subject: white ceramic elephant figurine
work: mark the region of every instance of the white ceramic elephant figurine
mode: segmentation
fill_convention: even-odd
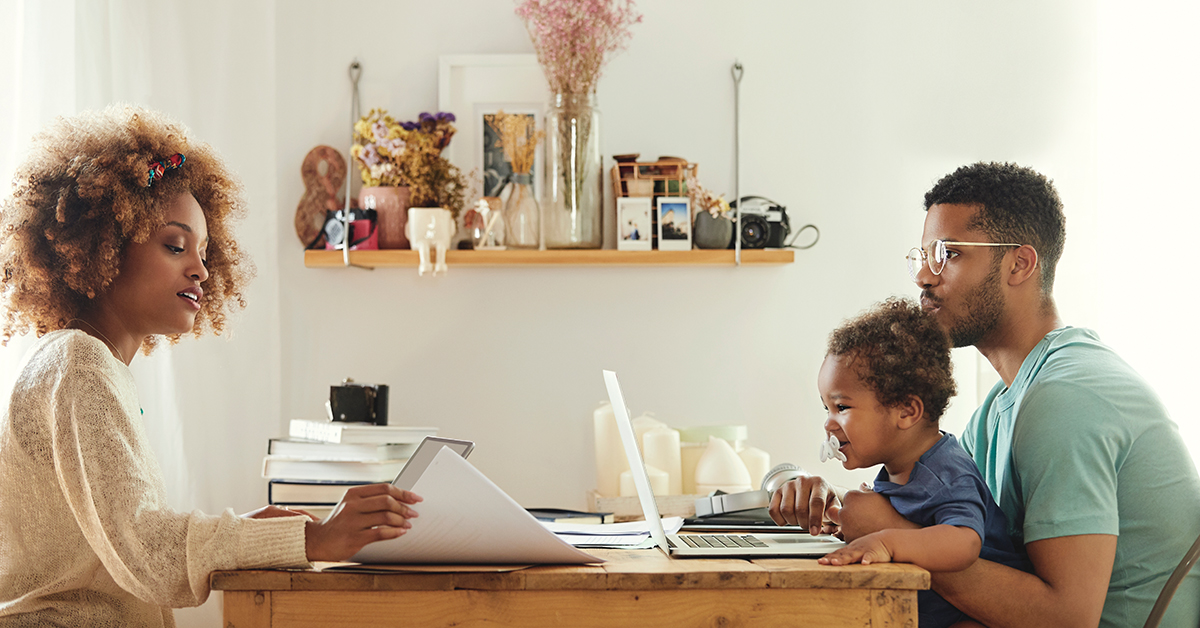
[[[442,208],[409,208],[408,219],[405,229],[406,235],[413,249],[418,251],[420,259],[419,276],[431,270],[434,274],[446,272],[448,268],[445,259],[447,249],[454,234],[454,222],[450,211]],[[436,248],[437,261],[435,265],[430,264],[430,247]]]

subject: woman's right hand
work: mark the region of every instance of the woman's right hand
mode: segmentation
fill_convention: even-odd
[[[348,490],[328,520],[323,522],[311,521],[306,523],[306,553],[309,561],[345,561],[369,543],[403,536],[412,525],[409,520],[419,515],[409,506],[423,501],[421,497],[409,491],[399,489],[390,484],[383,483],[353,487]]]
[[[778,525],[802,525],[807,526],[811,534],[831,533],[837,531],[837,526],[831,522],[836,522],[838,511],[841,505],[833,486],[819,476],[802,475],[785,483],[773,493],[768,511],[773,521]]]

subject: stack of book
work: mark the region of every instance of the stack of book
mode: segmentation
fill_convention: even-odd
[[[318,517],[325,517],[341,499],[347,489],[358,485],[392,481],[424,437],[437,435],[437,428],[300,420],[291,420],[289,428],[289,437],[285,439],[271,439],[263,463],[263,477],[268,479],[268,504],[304,510]]]

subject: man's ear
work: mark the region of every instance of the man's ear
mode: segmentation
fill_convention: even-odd
[[[920,423],[924,418],[924,406],[922,400],[918,397],[914,395],[910,395],[906,399],[895,406],[897,426],[901,429],[908,429]]]
[[[1007,280],[1008,284],[1012,286],[1020,285],[1033,278],[1038,277],[1038,267],[1039,257],[1037,251],[1030,245],[1023,245],[1015,249]]]

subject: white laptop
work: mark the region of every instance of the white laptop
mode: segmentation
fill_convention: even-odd
[[[629,411],[614,372],[605,370],[603,374],[642,509],[655,543],[670,557],[819,557],[844,546],[843,542],[829,535],[814,536],[794,533],[706,534],[666,535],[661,523],[661,519],[632,427]]]

